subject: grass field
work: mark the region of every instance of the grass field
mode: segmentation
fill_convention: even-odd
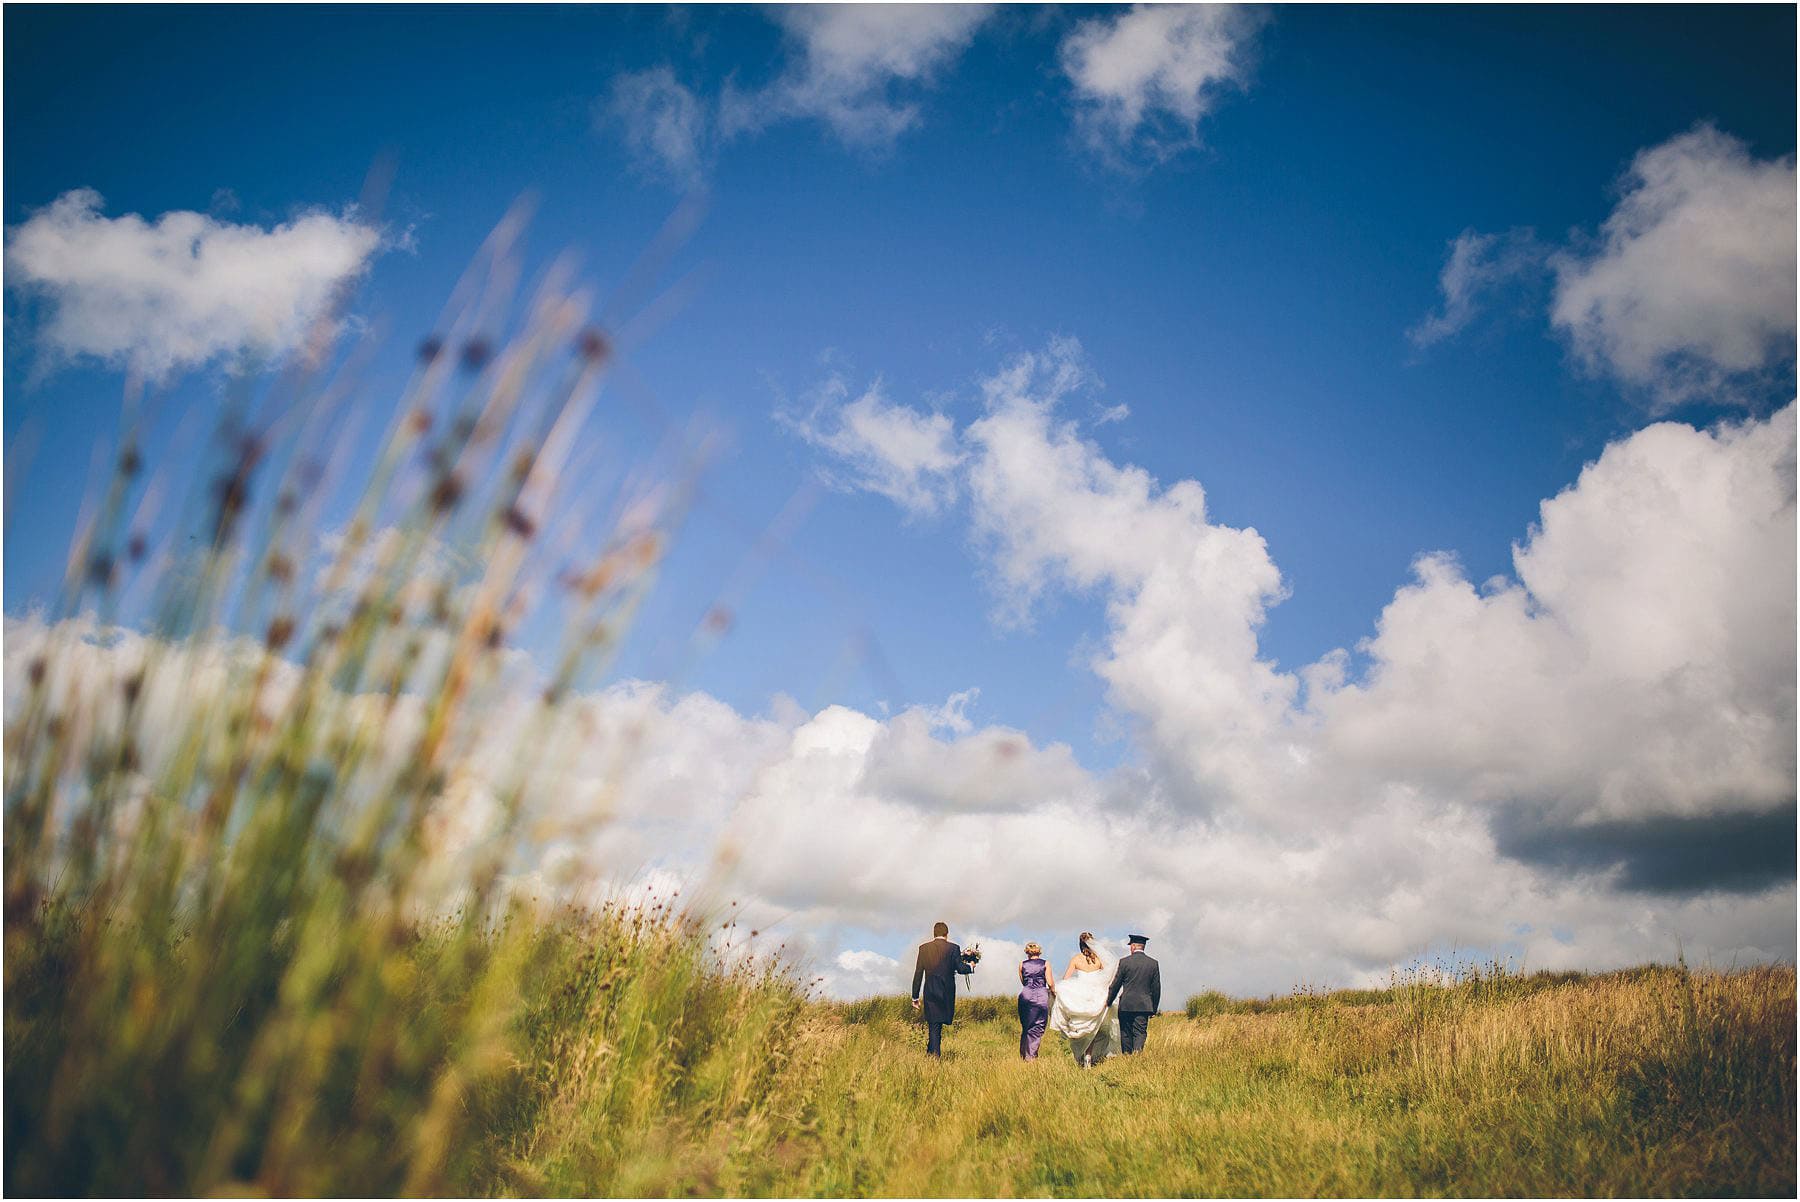
[[[271,1000],[245,1024],[266,1033],[296,1022],[305,1033],[279,1070],[256,1059],[254,1042],[216,1031],[214,1012],[170,1010],[103,1030],[80,1025],[87,1005],[66,1010],[73,945],[39,958],[8,941],[6,1190],[10,1193],[442,1193],[488,1195],[1026,1196],[1075,1195],[1791,1196],[1795,1185],[1794,970],[1780,966],[1721,975],[1663,966],[1601,976],[1477,974],[1453,982],[1415,976],[1391,988],[1242,1001],[1211,995],[1155,1020],[1146,1052],[1081,1071],[1051,1034],[1037,1063],[1019,1062],[1010,998],[965,998],[941,1062],[929,1060],[903,997],[833,1004],[807,1000],[791,975],[770,964],[721,969],[697,924],[662,909],[616,908],[596,914],[517,915],[508,932],[468,944],[455,925],[414,933],[401,953],[403,996],[347,1025],[336,1006],[319,1006],[309,1020]],[[505,1006],[490,995],[497,985],[517,995]]]
[[[1593,978],[1482,976],[1451,986],[1420,978],[1388,989],[1247,1003],[1215,999],[1210,1014],[1157,1018],[1145,1053],[1081,1072],[1051,1035],[1035,1065],[1016,1059],[1017,1026],[1010,1016],[953,1027],[941,1066],[922,1056],[917,1028],[891,1016],[828,1025],[815,1037],[823,1049],[808,1126],[779,1162],[745,1176],[742,1186],[755,1192],[806,1195],[1792,1195],[1794,1188],[1794,973],[1783,967],[1721,976],[1661,967]]]

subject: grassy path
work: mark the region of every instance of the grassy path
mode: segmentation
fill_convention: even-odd
[[[1793,1195],[1793,975],[1780,971],[1683,987],[1676,978],[1583,982],[1504,1002],[1429,1013],[1403,1003],[1318,1006],[1278,1013],[1158,1018],[1145,1054],[1082,1072],[1053,1035],[1035,1065],[1016,1059],[1016,1027],[1003,1019],[953,1027],[942,1064],[926,1059],[917,1027],[891,1018],[823,1025],[808,1036],[813,1093],[803,1130],[774,1141],[724,1187],[727,1191],[805,1196],[1486,1195]]]

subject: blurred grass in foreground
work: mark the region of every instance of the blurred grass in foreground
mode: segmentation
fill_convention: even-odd
[[[573,779],[562,758],[591,735],[576,693],[596,679],[629,627],[684,505],[692,465],[607,495],[594,488],[590,422],[615,345],[588,317],[589,300],[553,268],[519,320],[511,317],[519,218],[511,215],[484,247],[419,358],[376,455],[361,449],[356,354],[327,370],[336,313],[280,376],[232,378],[205,453],[146,452],[143,389],[130,384],[118,453],[80,521],[63,592],[52,611],[7,621],[5,743],[5,1191],[10,1194],[662,1192],[724,1156],[687,1147],[768,1110],[769,1081],[787,1062],[805,992],[785,968],[730,953],[728,920],[657,901],[557,909],[513,887],[546,840],[589,833],[607,820],[612,782]],[[511,646],[528,623],[564,636],[541,674]]]

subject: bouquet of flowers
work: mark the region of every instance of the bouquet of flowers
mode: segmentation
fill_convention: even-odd
[[[962,950],[961,959],[972,967],[978,964],[983,956],[980,947],[976,944]],[[965,975],[965,986],[972,991],[972,982]]]

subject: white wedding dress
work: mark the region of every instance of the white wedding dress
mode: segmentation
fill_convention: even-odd
[[[1113,974],[1114,964],[1101,948],[1089,944],[1102,960],[1098,970],[1073,973],[1056,981],[1049,1023],[1049,1027],[1065,1037],[1078,1062],[1088,1055],[1097,1064],[1120,1045],[1117,1007],[1106,1005],[1106,996]]]

